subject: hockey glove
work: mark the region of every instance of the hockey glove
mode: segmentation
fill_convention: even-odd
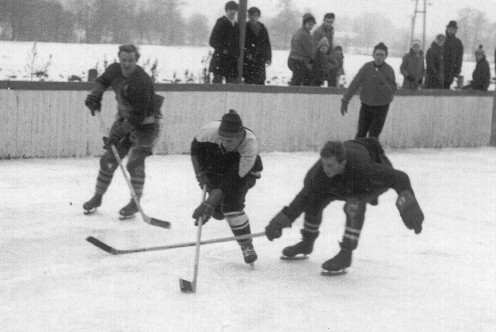
[[[198,226],[198,220],[203,216],[203,225],[210,219],[212,215],[216,214],[217,217],[216,210],[216,206],[218,206],[222,198],[223,193],[221,189],[214,189],[209,192],[209,196],[207,200],[201,203],[194,211],[192,216],[195,221],[195,226]]]
[[[197,180],[199,184],[200,188],[202,188],[206,185],[208,190],[209,187],[210,189],[211,184],[209,179],[208,176],[208,172],[206,171],[202,171],[196,174],[196,176]]]
[[[285,213],[287,207],[284,207],[269,223],[269,225],[265,227],[266,236],[270,242],[274,239],[281,237],[283,228],[287,228],[291,227],[292,222],[289,218]]]
[[[408,190],[404,190],[406,191],[401,192],[397,199],[396,204],[404,223],[408,229],[413,229],[417,235],[422,231],[422,223],[424,219],[424,215],[413,193]]]
[[[104,143],[104,149],[110,150],[112,144],[113,145],[114,145],[120,141],[124,136],[128,134],[133,130],[135,129],[135,126],[130,123],[126,120],[125,120],[120,124],[121,125],[114,130],[113,130],[110,136],[108,137],[104,137],[102,138]]]
[[[346,114],[348,110],[348,106],[349,102],[344,100],[343,98],[341,101],[341,114],[344,116]]]
[[[96,115],[95,114],[95,111],[99,110],[101,107],[101,96],[99,96],[93,93],[89,94],[88,94],[85,101],[85,105],[90,111],[92,116]]]

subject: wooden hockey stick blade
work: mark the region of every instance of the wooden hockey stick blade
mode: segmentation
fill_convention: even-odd
[[[164,228],[169,229],[171,228],[171,224],[170,222],[161,220],[154,218],[146,217],[148,218],[144,220],[151,225],[152,225]]]
[[[183,279],[179,279],[180,287],[181,291],[185,293],[194,293],[195,291],[191,282]]]
[[[123,250],[114,248],[95,238],[91,236],[87,237],[87,241],[91,243],[97,247],[113,255],[117,255],[137,253],[151,251],[156,251],[195,246],[197,242],[189,242],[167,245],[151,247],[147,247],[132,249],[123,249]],[[260,237],[265,235],[265,232],[261,232],[259,233],[249,234],[241,236],[236,237],[236,236],[201,241],[200,244],[208,244],[226,242],[237,240],[241,240],[251,238]]]
[[[91,236],[89,236],[86,240],[94,245],[99,248],[111,254],[116,255],[118,254],[116,249],[113,248],[97,239]]]

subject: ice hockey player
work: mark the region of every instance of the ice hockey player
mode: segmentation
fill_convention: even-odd
[[[235,236],[251,234],[249,219],[244,211],[246,194],[255,184],[260,175],[263,168],[262,162],[258,152],[258,140],[252,131],[244,127],[240,117],[233,109],[223,115],[222,121],[211,122],[202,128],[193,140],[191,146],[191,158],[196,177],[201,188],[207,185],[208,198],[195,209],[192,216],[197,222],[202,215],[204,224],[213,216],[217,221],[225,218]],[[251,264],[258,258],[251,239],[238,240],[246,263]]]
[[[320,160],[313,165],[306,175],[303,188],[288,206],[284,207],[270,222],[266,228],[266,236],[270,241],[281,236],[283,228],[288,227],[304,212],[304,224],[301,233],[303,237],[302,241],[284,249],[282,258],[293,258],[299,255],[306,255],[312,253],[314,242],[318,236],[324,208],[333,201],[345,201],[344,210],[346,217],[346,225],[344,235],[340,244],[341,250],[336,256],[323,263],[322,268],[327,271],[340,272],[351,265],[352,257],[352,251],[357,248],[360,233],[364,223],[366,207],[367,203],[376,205],[378,196],[392,188],[398,193],[396,205],[406,227],[414,230],[417,235],[421,232],[424,215],[415,197],[408,175],[402,171],[394,169],[386,156],[382,147],[376,138],[360,138],[344,142],[330,141],[325,144],[320,153]]]
[[[126,167],[129,172],[132,185],[138,197],[142,196],[145,177],[145,157],[152,155],[153,147],[159,135],[161,116],[160,108],[163,101],[163,97],[156,95],[154,91],[153,83],[150,77],[137,63],[140,55],[136,45],[121,45],[118,52],[119,63],[114,63],[107,67],[105,71],[97,80],[93,89],[86,99],[85,104],[90,110],[92,115],[100,111],[103,94],[108,87],[113,88],[117,102],[117,114],[115,122],[111,126],[109,137],[104,137],[104,147],[107,151],[100,157],[100,167],[94,196],[87,202],[83,206],[85,213],[93,213],[101,204],[102,198],[110,184],[114,173],[118,167],[118,163],[111,150],[110,146],[115,145],[121,158],[129,154]],[[124,218],[131,217],[139,210],[132,198],[129,203],[118,212]]]

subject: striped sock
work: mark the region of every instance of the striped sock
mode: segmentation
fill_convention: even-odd
[[[350,250],[353,250],[357,248],[360,234],[361,231],[357,229],[353,228],[347,226],[345,229],[345,232],[343,236],[343,243],[344,247]]]
[[[134,190],[136,194],[139,198],[142,196],[144,187],[145,177],[140,175],[131,175],[131,183]]]
[[[108,188],[111,182],[114,173],[106,171],[100,168],[97,180],[96,186],[95,193],[100,195],[104,195]]]
[[[235,212],[231,212],[225,213],[225,217],[232,231],[235,236],[239,236],[249,234],[251,234],[250,226],[248,216],[242,211]],[[237,240],[240,246],[245,246],[252,243],[252,239]]]

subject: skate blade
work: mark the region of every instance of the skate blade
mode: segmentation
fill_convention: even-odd
[[[347,274],[347,270],[345,269],[341,269],[343,270],[331,271],[326,271],[328,270],[321,271],[321,275],[324,276],[338,276]]]
[[[296,261],[308,259],[308,256],[306,255],[299,255],[297,256],[291,257],[285,256],[281,256],[280,258],[281,260],[290,261]]]
[[[119,218],[119,220],[126,220],[135,218],[135,215],[125,216],[120,215]]]
[[[94,214],[96,212],[97,208],[93,208],[95,209],[88,210],[84,210],[83,213],[85,215],[89,215],[87,216]]]

